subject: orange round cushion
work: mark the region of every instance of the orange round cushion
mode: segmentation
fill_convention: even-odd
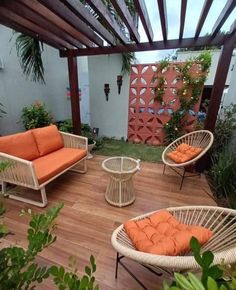
[[[196,237],[201,245],[207,242],[212,236],[213,232],[203,227],[199,226],[182,224],[166,210],[164,210],[155,213],[152,215],[139,221],[129,221],[124,224],[124,227],[127,234],[137,250],[144,252],[161,255],[166,255],[171,256],[180,255],[190,250],[190,246],[189,244],[192,237]]]

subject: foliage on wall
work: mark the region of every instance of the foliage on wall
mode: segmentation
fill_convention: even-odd
[[[199,100],[203,86],[206,80],[207,75],[211,64],[211,55],[209,51],[207,51],[194,58],[189,59],[182,65],[181,63],[177,64],[177,68],[179,73],[179,77],[182,81],[183,84],[181,88],[178,89],[177,94],[179,98],[180,104],[180,108],[172,113],[170,119],[164,127],[166,135],[166,142],[170,142],[181,136],[184,132],[183,131],[185,126],[186,120],[186,115],[194,106]],[[168,70],[170,63],[167,59],[163,59],[156,67],[156,70],[153,77],[153,82],[156,81],[156,86],[154,89],[155,96],[155,100],[164,106],[166,105],[164,101],[163,97],[165,93],[165,85],[166,81],[163,73]],[[194,66],[198,66],[199,73],[197,70],[196,74],[192,73]]]

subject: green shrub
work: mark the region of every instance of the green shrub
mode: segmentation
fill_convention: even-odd
[[[26,249],[16,246],[7,247],[0,250],[0,289],[7,290],[35,289],[36,286],[51,276],[58,289],[85,290],[99,290],[98,286],[95,286],[95,277],[93,276],[96,269],[95,261],[93,256],[90,257],[90,265],[85,267],[85,273],[81,278],[77,275],[76,262],[75,258],[71,258],[69,266],[71,270],[67,271],[61,266],[53,266],[49,267],[45,266],[39,266],[35,260],[38,253],[55,242],[56,238],[53,234],[55,227],[54,221],[64,204],[60,204],[55,207],[50,209],[46,213],[38,214],[33,213],[31,210],[26,211],[22,211],[22,215],[28,215],[31,219],[29,224],[29,228],[27,232],[28,246]],[[0,215],[4,214],[4,208],[0,205]],[[5,229],[5,234],[7,234],[7,229]]]
[[[69,133],[73,133],[73,127],[72,120],[70,119],[68,119],[64,121],[59,124],[59,130],[63,132]]]
[[[218,204],[220,205],[227,206],[232,208],[236,208],[236,151],[235,144],[236,122],[236,104],[232,104],[224,108],[222,113],[218,117],[214,133],[214,141],[213,145],[211,149],[211,161],[210,168],[207,175],[209,183]]]
[[[219,152],[223,151],[226,146],[230,143],[233,136],[236,131],[236,104],[231,104],[231,105],[224,108],[222,113],[219,116],[217,120],[215,129],[214,134],[214,142],[212,147],[211,152],[215,155]]]
[[[88,139],[88,144],[93,144],[95,140],[96,142],[96,147],[93,149],[97,149],[102,147],[103,143],[103,139],[94,136],[92,128],[87,124],[82,123],[81,126],[81,136],[87,137]],[[73,126],[71,118],[66,120],[59,124],[59,130],[65,132],[69,133],[73,133]]]
[[[223,151],[212,155],[212,166],[209,171],[208,174],[210,185],[214,194],[215,198],[219,200],[218,202],[224,205],[224,201],[226,201],[226,206],[236,209],[236,149],[229,150],[228,145]]]
[[[31,105],[22,109],[21,119],[26,130],[43,127],[47,126],[53,123],[53,118],[51,114],[47,109],[44,103],[38,102],[36,102]]]

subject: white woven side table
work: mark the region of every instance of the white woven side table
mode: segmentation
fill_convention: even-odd
[[[132,158],[126,157],[112,157],[103,161],[102,168],[110,175],[110,179],[106,189],[105,198],[108,203],[115,206],[121,207],[126,206],[134,202],[135,198],[135,193],[133,185],[132,177],[140,168],[140,160],[136,160]]]

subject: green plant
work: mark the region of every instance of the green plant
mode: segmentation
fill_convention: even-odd
[[[21,119],[26,130],[42,127],[49,125],[52,123],[53,123],[53,118],[50,113],[51,112],[48,112],[44,103],[38,102],[36,102],[31,105],[22,109]]]
[[[132,52],[127,52],[129,53],[122,53],[122,64],[121,73],[124,77],[125,74],[129,74],[130,72],[132,63],[134,63],[136,59],[135,56],[136,55]]]
[[[59,124],[59,130],[63,132],[69,133],[73,133],[73,126],[72,121],[73,120],[69,119],[64,121]]]
[[[0,289],[14,290],[21,289],[35,289],[36,285],[40,284],[50,276],[52,276],[55,284],[60,290],[64,289],[77,290],[99,290],[98,286],[95,286],[95,279],[93,275],[96,270],[96,264],[93,256],[90,257],[90,266],[85,266],[85,274],[82,278],[78,277],[76,267],[76,263],[74,258],[70,259],[71,262],[69,266],[73,269],[71,271],[67,271],[61,266],[42,267],[38,265],[35,259],[38,253],[55,242],[56,238],[53,234],[55,227],[54,221],[64,204],[60,204],[50,209],[46,213],[36,214],[29,210],[27,211],[23,210],[21,214],[24,215],[28,215],[31,219],[29,224],[29,228],[27,232],[28,246],[26,249],[16,246],[7,247],[0,250]]]
[[[31,76],[31,80],[35,82],[39,82],[40,83],[45,84],[44,75],[44,68],[41,53],[42,55],[43,49],[43,44],[37,39],[23,34],[19,34],[16,38],[16,48],[18,59],[19,57],[20,64],[24,74],[25,74],[27,79]]]
[[[233,147],[231,151],[226,145],[226,148],[221,152],[212,155],[211,159],[213,164],[208,172],[208,179],[214,195],[220,204],[225,200],[226,200],[228,206],[232,208],[236,209],[236,151]]]
[[[178,273],[174,273],[174,280],[170,286],[165,282],[163,286],[165,290],[232,290],[236,289],[236,270],[228,265],[212,265],[214,258],[214,254],[210,251],[206,251],[201,254],[200,251],[201,250],[200,245],[196,238],[193,237],[190,242],[191,248],[194,254],[194,258],[201,268],[202,272],[201,274],[201,278],[190,272],[185,275]]]
[[[88,144],[93,144],[95,140],[92,129],[88,124],[81,124],[81,135],[88,138]]]
[[[206,76],[208,72],[209,68],[211,64],[211,54],[207,51],[192,59],[187,60],[184,65],[176,64],[179,74],[179,78],[182,78],[183,83],[182,87],[178,89],[177,94],[179,98],[180,104],[180,108],[173,112],[169,121],[164,127],[166,135],[165,140],[168,144],[174,140],[184,134],[184,127],[186,123],[186,116],[187,114],[199,100],[199,96],[201,95],[202,88],[206,80]],[[169,59],[164,59],[157,65],[157,69],[154,74],[153,78],[153,82],[157,80],[157,84],[154,88],[155,99],[163,106],[167,106],[163,99],[165,92],[165,77],[163,77],[163,70],[167,69],[170,64]],[[191,72],[192,67],[196,66],[198,63],[200,66],[200,73],[193,75]]]
[[[211,151],[214,155],[215,154],[224,150],[224,148],[228,145],[236,131],[236,104],[231,104],[223,109],[223,110],[218,116],[214,132],[214,142]]]

